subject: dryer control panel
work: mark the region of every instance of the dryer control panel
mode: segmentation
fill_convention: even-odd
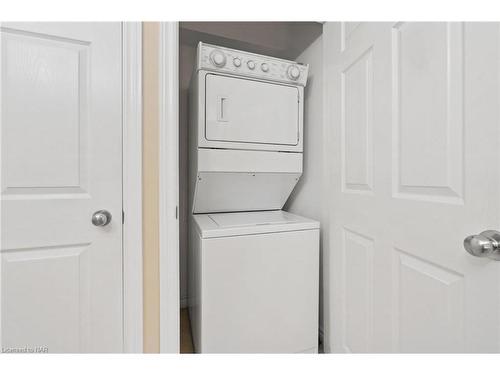
[[[296,85],[305,86],[307,81],[308,69],[308,65],[306,65],[287,60],[221,47],[199,42],[197,53],[197,70],[203,69],[230,73],[243,76],[275,81],[283,82]]]

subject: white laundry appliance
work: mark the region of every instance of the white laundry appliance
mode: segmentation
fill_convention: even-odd
[[[190,178],[189,279],[189,308],[194,345],[197,352],[239,353],[318,352],[319,222],[281,211],[302,173],[303,143],[303,105],[308,66],[289,61],[206,44],[200,42],[197,51],[197,61],[190,88],[189,171]]]

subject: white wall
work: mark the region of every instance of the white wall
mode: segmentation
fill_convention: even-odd
[[[330,315],[323,310],[329,305],[327,301],[328,294],[324,285],[328,285],[328,273],[323,271],[324,260],[326,249],[324,245],[328,243],[325,238],[327,225],[327,213],[323,199],[324,193],[324,154],[323,140],[324,136],[323,111],[323,37],[319,36],[295,61],[309,64],[309,76],[305,92],[304,125],[304,172],[299,182],[285,205],[285,209],[294,213],[315,219],[321,222],[320,294],[320,331],[324,331],[328,326],[328,322],[324,320]],[[325,349],[329,348],[328,343],[325,343]]]

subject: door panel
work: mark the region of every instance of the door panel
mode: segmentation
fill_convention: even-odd
[[[345,321],[344,332],[345,339],[343,343],[345,352],[366,352],[370,350],[373,337],[373,260],[374,253],[373,248],[373,239],[344,228],[343,233],[343,260],[344,262],[342,280],[342,287],[346,292],[343,302],[344,306],[343,317]]]
[[[463,275],[451,269],[447,269],[427,261],[405,253],[398,249],[394,249],[394,297],[395,346],[401,352],[459,352],[464,351],[463,333],[465,280]],[[428,333],[432,331],[432,341]]]
[[[292,145],[298,145],[299,125],[299,96],[298,89],[290,86],[267,83],[245,79],[209,74],[206,78],[206,140],[218,141]]]
[[[330,338],[333,351],[406,352],[498,352],[500,348],[500,263],[491,260],[472,257],[462,247],[464,237],[489,229],[499,229],[500,185],[497,173],[500,157],[496,144],[500,134],[498,123],[498,69],[499,25],[495,23],[362,23],[345,25],[328,22],[325,26],[325,59],[326,95],[333,104],[325,109],[326,122],[332,124],[326,142],[330,151],[327,163],[329,191],[331,270],[332,332]]]
[[[75,41],[63,41],[34,34],[20,34],[13,30],[2,32],[4,74],[2,75],[5,92],[3,103],[5,127],[4,136],[9,140],[4,151],[4,172],[3,181],[9,189],[24,188],[39,188],[80,185],[79,167],[85,168],[85,158],[81,158],[80,151],[85,151],[86,145],[79,144],[85,140],[80,136],[88,130],[85,116],[88,111],[86,98],[88,94],[86,78],[89,69],[88,54],[89,46]],[[34,121],[44,126],[33,126]],[[8,162],[16,159],[16,163]]]
[[[2,274],[4,285],[2,296],[3,313],[2,320],[3,348],[29,347],[47,347],[50,352],[79,352],[82,347],[88,347],[89,343],[88,330],[82,328],[89,325],[90,303],[89,298],[90,286],[89,279],[90,273],[88,251],[88,244],[81,245],[8,252],[3,254]]]
[[[394,155],[394,190],[396,195],[402,198],[439,201],[461,204],[463,197],[463,171],[464,99],[463,84],[464,74],[463,25],[458,23],[399,23],[392,28],[392,37],[393,41],[392,56],[393,63],[392,72],[393,87],[394,133],[393,151]]]
[[[51,352],[109,352],[122,350],[122,282],[121,219],[122,202],[121,170],[121,23],[10,23],[2,25],[2,72],[1,98],[2,102],[2,189],[1,293],[2,346],[11,348],[44,346]],[[96,227],[91,224],[92,213],[100,209],[108,209],[115,218],[108,227]]]
[[[373,69],[373,49],[368,49],[362,55],[343,70],[341,77],[343,108],[342,117],[343,148],[342,157],[342,186],[345,191],[371,194],[373,188],[372,127],[373,96],[372,91]]]

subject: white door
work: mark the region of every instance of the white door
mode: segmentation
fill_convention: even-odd
[[[247,79],[209,74],[206,77],[206,139],[213,141],[252,143],[266,144],[297,145],[299,141],[299,104],[299,91],[298,87],[263,82]]]
[[[495,23],[326,23],[325,28],[326,108],[329,153],[330,219],[331,279],[331,328],[329,336],[332,351],[373,352],[500,352],[500,263],[490,259],[473,257],[464,250],[462,242],[465,237],[489,229],[500,230],[500,127],[498,114],[499,100],[499,25]]]
[[[13,23],[2,25],[1,32],[1,198],[1,345],[4,350],[19,348],[45,348],[49,352],[122,352],[122,269],[121,104],[121,23]],[[106,226],[94,226],[91,221],[93,213],[102,209],[109,210],[113,220]]]

